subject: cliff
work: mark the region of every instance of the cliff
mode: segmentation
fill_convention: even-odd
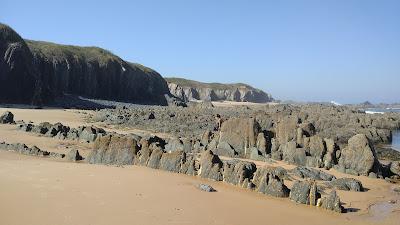
[[[233,84],[209,83],[204,83],[196,81],[179,78],[164,78],[167,80],[169,89],[172,94],[186,101],[197,100],[216,101],[220,101],[224,100],[228,101],[245,102],[251,102],[262,103],[274,101],[270,94],[268,94],[261,90],[252,87],[246,84],[239,83]]]
[[[90,98],[129,102],[134,103],[167,105],[165,95],[169,93],[167,83],[156,71],[141,65],[127,62],[106,50],[96,47],[80,47],[39,41],[23,40],[16,32],[6,25],[0,24],[0,102],[15,103],[26,103],[45,104],[51,102],[57,97],[67,94],[77,95]]]

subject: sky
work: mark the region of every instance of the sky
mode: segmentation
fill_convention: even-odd
[[[166,77],[176,76],[206,82],[220,82],[225,83],[244,82],[270,93],[274,98],[282,100],[307,101],[335,101],[341,103],[357,103],[369,100],[374,103],[385,102],[400,102],[400,0],[265,0],[261,1],[219,0],[162,0],[132,1],[70,0],[66,1],[48,0],[23,1],[17,0],[0,0],[0,22],[8,24],[25,39],[49,41],[64,44],[87,46],[98,46],[109,50],[126,61],[137,62],[157,70],[162,75]]]

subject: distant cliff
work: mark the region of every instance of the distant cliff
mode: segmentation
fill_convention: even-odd
[[[125,61],[106,50],[95,47],[82,47],[56,44],[47,42],[24,40],[13,30],[6,25],[0,23],[0,103],[32,103],[39,104],[52,102],[55,98],[64,94],[78,95],[83,97],[137,103],[167,105],[165,95],[170,93],[166,81],[155,71],[139,64],[130,63]]]
[[[274,101],[270,94],[268,94],[261,90],[252,87],[246,84],[239,83],[233,84],[208,83],[204,83],[196,81],[179,78],[164,78],[167,80],[169,89],[172,94],[186,101],[196,100],[219,101],[224,100],[228,101],[245,102],[251,102],[262,103]]]

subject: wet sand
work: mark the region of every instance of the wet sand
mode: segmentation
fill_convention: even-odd
[[[248,224],[317,224],[382,224],[399,225],[400,211],[400,200],[393,204],[387,202],[399,199],[400,195],[392,191],[395,185],[382,180],[363,177],[354,177],[362,182],[367,191],[358,193],[354,192],[337,191],[346,208],[353,208],[355,212],[339,214],[308,206],[296,204],[287,199],[281,199],[270,197],[227,184],[214,182],[180,174],[176,174],[144,167],[130,166],[118,167],[59,161],[37,157],[26,156],[11,152],[0,151],[0,224],[10,225],[17,224],[101,224]],[[30,145],[34,144],[45,150],[64,152],[71,148],[76,148],[85,153],[90,152],[90,145],[76,142],[66,142],[53,138],[41,137],[17,130],[14,125],[0,125],[0,141],[12,142],[22,142]],[[84,122],[84,115],[73,110],[59,110],[5,109],[13,112],[16,120],[60,122],[72,126],[77,126]],[[219,192],[209,193],[200,191],[195,186],[201,183],[211,184]],[[338,177],[353,177],[332,170],[328,172]],[[294,167],[278,161],[275,165],[290,168]],[[261,167],[266,163],[258,162]],[[4,109],[0,109],[3,114]]]

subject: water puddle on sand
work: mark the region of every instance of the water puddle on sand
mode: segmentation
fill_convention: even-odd
[[[398,202],[394,201],[388,201],[386,202],[375,203],[369,207],[369,219],[373,220],[374,221],[378,221],[383,220],[389,216],[389,214],[395,211],[395,209],[399,207],[399,206]]]

